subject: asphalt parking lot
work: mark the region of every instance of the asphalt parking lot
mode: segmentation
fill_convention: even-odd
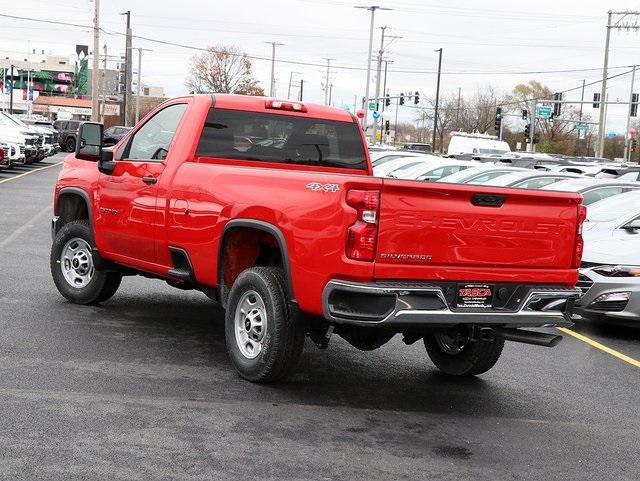
[[[398,337],[378,351],[367,353],[357,351],[336,337],[325,352],[308,343],[296,374],[285,383],[268,386],[253,385],[237,377],[225,355],[222,312],[202,294],[175,290],[161,282],[135,277],[125,278],[119,292],[101,307],[72,306],[59,295],[50,279],[48,264],[52,191],[62,153],[36,166],[0,173],[0,252],[3,261],[0,290],[0,480],[145,479],[205,480],[337,480],[640,480],[638,449],[640,435],[639,382],[640,331],[578,325],[573,330],[629,359],[625,360],[570,335],[554,350],[509,342],[495,369],[474,379],[449,379],[432,367],[420,342],[406,347]]]

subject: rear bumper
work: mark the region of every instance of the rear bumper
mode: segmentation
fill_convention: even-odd
[[[325,318],[334,323],[353,325],[410,328],[432,327],[462,324],[473,324],[493,326],[524,327],[555,326],[568,326],[573,325],[567,311],[581,292],[577,289],[567,289],[544,286],[518,286],[513,295],[508,308],[472,309],[455,309],[445,292],[446,286],[427,283],[398,282],[384,283],[358,283],[333,279],[326,286],[323,293],[323,309]]]

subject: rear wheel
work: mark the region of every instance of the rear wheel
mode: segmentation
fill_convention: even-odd
[[[290,316],[281,269],[270,267],[254,267],[243,271],[235,281],[230,292],[225,321],[225,339],[228,354],[235,368],[242,377],[250,381],[263,383],[277,381],[291,372],[296,365],[304,345],[304,331],[294,324]]]
[[[68,152],[74,152],[76,148],[76,142],[75,138],[72,137],[68,137],[66,141],[66,148]]]
[[[80,220],[67,223],[60,229],[55,238],[51,249],[50,264],[51,271],[54,282],[60,293],[71,302],[79,304],[91,304],[105,301],[114,295],[120,284],[122,276],[118,272],[100,271],[95,269],[92,256],[93,238],[91,230],[87,221]]]
[[[437,368],[448,374],[456,376],[467,376],[481,374],[488,371],[495,365],[501,354],[504,344],[504,339],[500,338],[486,339],[477,339],[471,337],[469,328],[464,326],[451,328],[428,334],[424,338],[424,345],[430,358]]]

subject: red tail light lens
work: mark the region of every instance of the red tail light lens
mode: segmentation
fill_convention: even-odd
[[[376,243],[377,239],[379,207],[380,199],[380,192],[377,190],[351,190],[347,192],[346,200],[347,204],[356,210],[358,214],[357,221],[348,229],[347,233],[346,256],[352,259],[366,261],[373,261],[375,256]]]
[[[586,219],[587,215],[587,208],[582,204],[578,206],[578,212],[576,232],[576,242],[574,252],[574,257],[573,268],[579,268],[582,261],[582,257],[584,249],[584,241],[582,235],[583,224]]]

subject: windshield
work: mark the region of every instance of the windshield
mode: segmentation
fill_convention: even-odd
[[[587,221],[594,222],[608,222],[640,212],[640,192],[631,192],[610,197],[593,204],[587,209]]]

